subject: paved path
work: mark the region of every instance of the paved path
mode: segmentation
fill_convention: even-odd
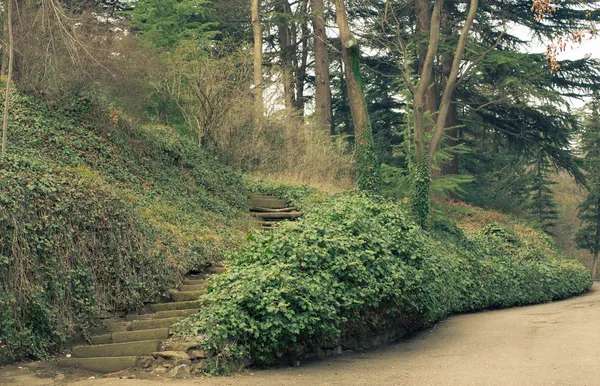
[[[174,386],[223,385],[453,385],[600,385],[600,285],[596,284],[592,292],[578,298],[550,304],[458,316],[447,320],[435,327],[400,343],[362,354],[350,354],[329,360],[306,364],[298,368],[256,370],[233,377],[189,380],[185,381],[158,380],[82,379],[63,378],[61,373],[54,379],[55,374],[46,368],[41,370],[32,365],[20,370],[14,366],[0,371],[0,385],[7,384],[34,386],[66,383],[76,386],[157,386],[163,384]]]

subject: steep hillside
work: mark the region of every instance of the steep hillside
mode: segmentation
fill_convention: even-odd
[[[223,252],[234,245],[251,225],[241,213],[246,210],[246,198],[241,176],[221,164],[190,141],[167,127],[141,127],[97,108],[85,99],[74,100],[66,105],[51,105],[15,92],[12,97],[12,123],[9,129],[7,157],[0,162],[0,336],[0,360],[28,357],[42,357],[73,336],[86,333],[97,310],[132,309],[157,296],[179,280],[182,273],[207,266],[221,258]]]

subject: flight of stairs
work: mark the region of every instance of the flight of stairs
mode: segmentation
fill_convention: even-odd
[[[302,216],[302,213],[291,207],[288,207],[287,202],[274,196],[265,195],[256,193],[252,193],[248,195],[248,200],[250,211],[250,215],[257,218],[262,228],[266,230],[271,229],[274,224],[286,220],[294,220]]]
[[[207,275],[223,272],[222,268],[217,268],[208,273],[189,275],[183,281],[182,286],[170,293],[170,300],[162,303],[149,304],[137,314],[129,314],[125,316],[103,320],[102,325],[91,339],[92,344],[72,348],[70,356],[59,360],[58,365],[64,367],[77,367],[100,373],[112,373],[135,367],[142,359],[150,357],[154,353],[160,351],[161,343],[170,337],[170,328],[174,323],[187,316],[198,311],[199,307],[198,297],[205,293]]]

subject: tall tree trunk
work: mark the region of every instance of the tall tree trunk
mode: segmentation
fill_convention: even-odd
[[[278,14],[277,23],[280,53],[281,70],[283,81],[285,106],[288,113],[292,112],[295,104],[294,81],[293,72],[294,68],[293,59],[295,56],[295,50],[296,44],[292,42],[292,35],[290,30],[295,30],[295,25],[290,25],[290,20],[292,15],[291,8],[287,0],[278,0],[274,9]]]
[[[317,122],[322,126],[330,131],[331,135],[335,134],[332,118],[332,111],[329,64],[329,57],[327,44],[326,25],[323,0],[311,0],[311,5],[313,16],[314,40],[315,70],[315,99]]]
[[[254,124],[257,129],[261,130],[264,114],[264,110],[263,89],[264,85],[262,69],[263,55],[262,47],[263,43],[262,34],[262,29],[260,15],[260,0],[251,0],[252,12],[252,18],[254,47],[253,52],[254,58]]]
[[[452,91],[450,106],[446,120],[445,127],[447,134],[449,138],[447,144],[451,147],[458,145],[458,112],[455,97],[455,92]],[[451,19],[449,6],[447,6],[442,9],[442,29],[444,32],[444,36],[448,38],[452,37],[455,25]],[[441,170],[441,175],[446,175],[450,174],[454,175],[458,175],[458,155],[454,154],[451,161],[447,164],[439,165]],[[447,53],[443,56],[442,63],[442,77],[447,78],[451,75],[453,61],[451,53]],[[446,41],[446,44],[451,44],[451,42]]]
[[[446,120],[452,103],[452,99],[458,83],[460,68],[464,52],[466,48],[469,32],[474,22],[478,10],[479,0],[470,0],[470,4],[466,20],[461,31],[454,57],[450,73],[448,76],[440,102],[440,106],[436,120],[436,126],[434,134],[429,146],[429,158],[432,159],[440,147],[446,125]]]
[[[8,61],[9,57],[8,52],[9,49],[7,44],[6,43],[6,39],[8,36],[8,16],[9,15],[5,14],[3,26],[3,39],[5,43],[2,48],[2,53],[3,53],[1,66],[0,71],[0,75],[4,76],[6,74],[6,70],[8,66]]]
[[[306,78],[308,62],[308,56],[309,52],[308,43],[310,32],[308,26],[308,20],[302,20],[300,23],[300,29],[301,33],[300,40],[300,61],[296,68],[296,107],[301,117],[304,116],[305,105],[304,88]],[[300,15],[308,15],[308,0],[303,0],[300,5],[300,9],[299,11]],[[295,45],[299,45],[297,41]]]
[[[418,69],[418,74],[422,73],[425,64],[428,48],[427,38],[430,32],[431,26],[431,17],[430,0],[416,0],[417,32],[419,38]],[[426,132],[433,130],[435,123],[435,116],[439,106],[439,91],[433,74],[427,87],[425,94],[425,111],[427,118],[425,122],[425,128]]]
[[[9,109],[11,85],[13,72],[14,60],[14,49],[13,32],[12,17],[13,9],[12,0],[6,0],[7,7],[8,33],[8,54],[9,58],[8,69],[8,76],[6,80],[5,98],[3,118],[1,153],[2,158],[4,158],[6,154]]]
[[[598,259],[600,251],[600,198],[596,204],[596,225],[595,244],[595,248],[593,256],[593,260],[592,269],[591,275],[593,280],[597,280],[597,271]]]
[[[593,257],[592,271],[591,272],[592,280],[597,280],[597,269],[599,253],[597,252],[596,252]]]
[[[435,57],[438,51],[440,37],[441,11],[443,0],[435,0],[433,9],[429,23],[430,28],[429,37],[429,42],[423,63],[421,65],[420,78],[414,93],[413,101],[415,153],[417,164],[423,163],[426,150],[424,140],[424,135],[427,130],[426,112],[427,110],[426,96],[433,79],[433,69]],[[429,8],[428,1],[427,4],[427,13]],[[429,162],[434,158],[430,157]]]
[[[354,127],[356,152],[357,183],[360,190],[379,191],[379,166],[374,149],[371,128],[364,95],[363,85],[360,73],[359,52],[358,43],[349,29],[344,0],[335,0],[336,17],[341,39],[346,84]]]

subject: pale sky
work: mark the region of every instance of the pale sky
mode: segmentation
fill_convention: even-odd
[[[590,37],[581,44],[569,44],[565,52],[561,53],[559,56],[559,60],[575,60],[580,59],[590,54],[594,58],[600,58],[600,38],[596,36],[594,37]],[[530,52],[537,52],[541,53],[546,51],[546,43],[544,42],[534,41],[532,46],[527,50]],[[530,33],[528,29],[524,27],[518,27],[519,31],[516,32],[512,31],[515,35],[525,37]],[[577,99],[570,99],[571,104],[574,109],[582,107],[585,102]]]

